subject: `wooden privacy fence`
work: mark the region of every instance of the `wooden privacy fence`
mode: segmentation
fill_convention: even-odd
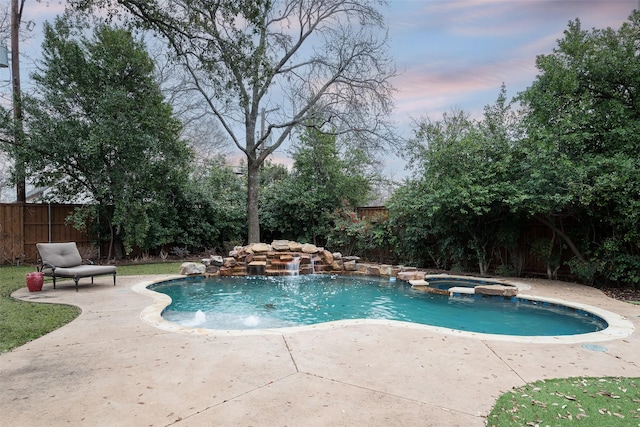
[[[388,217],[388,209],[384,206],[368,206],[364,207],[357,207],[356,210],[359,219],[371,219],[377,216],[382,217]]]
[[[30,204],[15,203],[11,204],[0,204],[0,264],[36,263],[37,255],[35,244],[41,242],[63,242],[74,241],[81,247],[92,246],[92,242],[86,232],[77,230],[72,226],[65,223],[65,218],[79,205],[41,204]]]

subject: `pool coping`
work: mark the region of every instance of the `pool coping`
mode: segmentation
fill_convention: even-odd
[[[162,312],[171,302],[171,298],[167,295],[150,290],[149,286],[159,283],[194,276],[175,275],[156,280],[143,281],[134,285],[130,288],[137,293],[153,297],[153,303],[143,309],[140,315],[141,320],[161,330],[171,332],[190,335],[207,336],[240,336],[263,335],[277,335],[342,328],[354,325],[380,325],[437,332],[436,333],[476,339],[520,343],[555,344],[573,344],[602,342],[629,337],[635,330],[633,323],[625,317],[609,311],[594,306],[562,299],[524,294],[519,294],[517,298],[565,306],[575,309],[585,311],[602,318],[609,326],[601,331],[575,335],[549,336],[522,336],[491,334],[465,331],[442,327],[393,320],[379,319],[362,319],[333,321],[312,325],[267,329],[227,330],[218,330],[184,326],[165,320],[162,316]],[[523,283],[498,279],[503,283],[515,286],[520,290],[529,290],[530,286]],[[471,275],[466,279],[473,279]]]

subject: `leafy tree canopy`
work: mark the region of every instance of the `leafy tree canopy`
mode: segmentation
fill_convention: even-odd
[[[482,274],[486,274],[490,260],[492,245],[501,226],[505,225],[505,219],[510,213],[510,207],[506,202],[516,190],[512,183],[516,177],[513,159],[513,148],[518,132],[516,119],[506,98],[506,90],[504,85],[495,104],[486,107],[483,121],[472,120],[464,111],[454,111],[444,114],[441,121],[433,121],[427,118],[418,121],[414,137],[410,143],[409,150],[413,166],[420,174],[417,179],[394,197],[390,205],[393,211],[421,224],[435,240],[429,256],[441,266],[449,264],[447,258],[456,256],[462,261],[467,257],[477,261]],[[414,205],[420,212],[410,212]],[[410,202],[406,198],[416,199]]]
[[[68,3],[77,10],[100,10],[154,32],[165,40],[174,51],[175,57],[191,77],[191,90],[203,97],[212,113],[238,149],[245,155],[248,175],[247,196],[248,240],[260,241],[260,223],[258,213],[259,170],[267,157],[280,147],[297,127],[323,119],[331,123],[336,134],[349,136],[360,149],[370,148],[369,154],[381,152],[396,140],[390,118],[393,88],[390,82],[395,72],[388,50],[384,19],[378,8],[385,1],[353,0],[322,0],[308,1],[288,0],[196,1],[138,0],[74,0]]]
[[[53,200],[70,202],[87,201],[96,202],[99,219],[110,226],[112,238],[118,234],[128,248],[135,246],[147,247],[150,243],[146,239],[149,230],[156,227],[157,245],[171,241],[172,233],[154,218],[154,207],[171,196],[170,190],[186,178],[191,151],[178,137],[182,125],[172,115],[172,108],[165,102],[154,77],[154,65],[141,42],[135,39],[129,31],[104,25],[97,26],[90,37],[85,35],[81,28],[73,27],[68,20],[58,18],[53,25],[46,24],[42,63],[32,76],[37,95],[24,97],[26,139],[23,145],[11,147],[14,156],[25,159],[28,175],[36,186],[51,187]]]
[[[376,177],[368,172],[368,158],[355,150],[348,154],[340,154],[336,144],[336,136],[331,133],[324,133],[313,127],[305,129],[292,153],[294,164],[291,173],[286,177],[274,183],[263,191],[262,198],[264,229],[274,237],[282,237],[324,245],[334,219],[332,214],[341,208],[352,209],[369,201],[372,185]]]
[[[546,214],[546,222],[560,231],[556,219],[568,215],[577,218],[586,231],[582,247],[573,246],[577,262],[584,264],[590,259],[594,270],[605,272],[640,264],[640,159],[637,154],[640,150],[640,99],[638,91],[640,84],[640,12],[635,11],[619,29],[601,29],[583,30],[579,20],[571,22],[552,54],[538,56],[537,63],[540,73],[532,85],[518,97],[527,112],[524,121],[528,138],[523,143],[525,153],[524,164],[531,171],[537,171],[530,181],[534,203],[531,210]],[[634,274],[624,279],[640,284],[640,275]]]

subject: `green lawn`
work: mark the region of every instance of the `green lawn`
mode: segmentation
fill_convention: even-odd
[[[540,381],[508,392],[500,397],[488,418],[488,426],[504,427],[509,426],[572,426],[578,423],[582,426],[593,427],[640,425],[640,378],[569,378]],[[8,351],[60,327],[76,318],[79,313],[78,308],[64,305],[31,303],[16,300],[10,297],[11,293],[25,285],[25,274],[34,271],[34,267],[24,266],[0,267],[0,352]],[[127,265],[118,267],[118,276],[157,274],[176,274],[179,270],[180,263],[160,263],[156,264]]]
[[[599,427],[636,426],[640,425],[640,378],[621,378],[617,377],[597,378],[575,378],[557,379],[541,381],[515,389],[502,395],[498,400],[488,418],[488,426],[572,426]]]
[[[0,272],[0,353],[8,351],[54,330],[75,319],[80,313],[79,309],[71,306],[54,304],[43,304],[20,301],[10,297],[11,293],[20,288],[26,286],[25,281],[26,274],[36,270],[31,266],[2,266]],[[147,264],[118,266],[118,276],[156,274],[175,274],[179,272],[180,263],[159,263],[157,264]]]

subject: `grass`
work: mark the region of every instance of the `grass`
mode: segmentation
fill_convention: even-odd
[[[180,270],[180,266],[183,262],[168,262],[164,263],[140,264],[134,264],[118,266],[118,275],[124,276],[139,275],[168,274],[178,274]]]
[[[509,426],[573,426],[578,425],[588,427],[640,426],[640,378],[605,377],[597,378],[578,377],[540,381],[513,390],[502,395],[489,415],[487,425],[496,427]]]
[[[34,303],[16,300],[10,296],[15,290],[26,286],[25,279],[27,273],[35,271],[35,267],[27,266],[5,266],[0,268],[0,353],[9,351],[32,340],[44,335],[72,321],[81,313],[77,307],[67,305]],[[160,263],[156,264],[142,264],[118,266],[118,275],[122,276],[135,275],[164,274],[175,274],[179,272],[180,263]]]
[[[608,378],[576,378],[544,380],[509,391],[500,397],[488,417],[488,426],[502,427],[509,426],[572,426],[577,423],[586,427],[600,427],[630,425],[640,426],[640,378]],[[10,297],[11,293],[24,286],[26,273],[34,271],[33,267],[23,266],[15,267],[0,267],[0,348],[0,352],[6,352],[54,330],[75,319],[81,313],[76,307],[54,304],[42,304],[19,301]],[[118,276],[162,274],[177,274],[180,263],[118,265]]]

